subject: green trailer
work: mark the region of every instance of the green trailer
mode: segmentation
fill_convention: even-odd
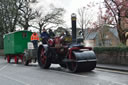
[[[32,34],[32,32],[28,31],[24,31],[26,30],[22,31],[18,31],[11,33],[9,33],[4,35],[4,53],[6,56],[7,62],[10,63],[10,61],[13,57],[14,58],[15,63],[19,63],[18,62],[19,59],[23,60],[24,52],[25,49],[26,51],[27,47],[27,43],[30,42],[30,38]]]

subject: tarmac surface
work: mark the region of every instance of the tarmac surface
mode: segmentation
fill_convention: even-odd
[[[124,65],[118,65],[106,64],[99,64],[99,63],[95,66],[98,68],[105,69],[114,70],[121,71],[128,72],[128,66]],[[4,56],[0,56],[0,58],[4,59]]]
[[[71,73],[66,69],[62,68],[58,65],[53,63],[49,69],[41,69],[38,65],[38,63],[32,63],[28,66],[25,66],[19,62],[19,64],[15,64],[13,59],[12,58],[10,65],[1,55],[0,58],[0,85],[128,85],[128,72],[120,71],[116,70],[104,69],[105,66],[110,68],[111,67],[116,67],[116,66],[106,65],[102,65],[102,68],[97,68],[92,71],[90,72],[75,73]],[[121,69],[124,67],[120,66],[122,67],[117,66],[119,68]],[[97,67],[100,65],[101,66],[100,64],[97,64]]]

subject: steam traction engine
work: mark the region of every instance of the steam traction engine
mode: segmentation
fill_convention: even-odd
[[[67,68],[72,72],[73,72],[90,71],[94,69],[96,66],[96,58],[95,54],[92,49],[91,47],[85,47],[82,45],[78,43],[77,44],[76,33],[76,18],[75,14],[72,14],[72,41],[71,43],[67,42],[66,42],[64,38],[63,39],[59,37],[57,37],[53,39],[49,39],[47,44],[40,45],[38,49],[38,63],[41,68],[48,69],[52,63],[57,64],[58,64],[62,67]]]

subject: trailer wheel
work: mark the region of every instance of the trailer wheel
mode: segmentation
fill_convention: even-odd
[[[23,60],[23,64],[26,66],[30,65],[29,64],[29,60],[26,59],[26,56],[24,56]]]
[[[49,51],[44,51],[46,50],[42,47],[44,46],[40,46],[38,50],[38,63],[41,68],[48,69],[50,67],[51,63],[48,57],[48,55],[51,54],[47,52]]]
[[[9,55],[7,57],[7,62],[10,63],[11,59]]]
[[[77,60],[76,59],[75,55],[72,53],[72,57],[71,58],[67,57],[69,58],[67,59],[74,60],[71,62],[68,62],[67,64],[67,68],[72,72],[77,72],[78,63],[76,62],[73,62],[73,61]]]
[[[15,64],[18,64],[18,57],[16,55],[14,58]]]

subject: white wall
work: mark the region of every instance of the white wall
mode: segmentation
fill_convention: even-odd
[[[94,47],[95,43],[94,45],[94,40],[84,40],[84,45],[87,47]]]

